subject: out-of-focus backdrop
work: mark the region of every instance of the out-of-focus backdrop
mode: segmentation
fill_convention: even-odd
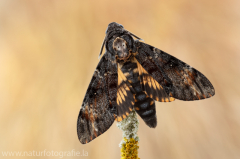
[[[45,1],[37,0],[24,0],[20,1],[0,0],[0,7],[0,154],[0,159],[4,152],[10,151],[29,152],[52,151],[56,152],[65,151],[84,151],[89,153],[87,157],[66,156],[62,158],[78,158],[105,159],[120,158],[120,149],[118,145],[122,139],[121,132],[114,123],[108,131],[90,143],[83,146],[78,140],[76,129],[77,117],[87,88],[98,61],[98,56],[108,23],[115,21],[122,24],[125,28],[143,39],[147,43],[165,51],[180,59],[199,70],[211,81],[216,90],[216,95],[212,98],[206,100],[187,102],[177,100],[171,103],[157,103],[158,126],[154,129],[148,128],[140,118],[140,126],[139,133],[140,141],[139,158],[162,159],[236,159],[240,158],[240,54],[240,0],[234,0],[204,0],[200,1],[194,0],[170,0],[166,1],[150,0],[123,0],[119,1],[109,0],[98,1],[52,0]],[[42,156],[42,158],[60,158],[60,156]]]

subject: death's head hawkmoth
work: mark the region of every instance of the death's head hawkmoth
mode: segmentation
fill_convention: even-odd
[[[214,88],[208,79],[201,73],[187,64],[161,50],[140,41],[141,39],[135,35],[124,29],[124,27],[118,23],[112,22],[108,26],[103,44],[100,53],[101,58],[94,73],[84,98],[82,106],[78,116],[77,127],[78,138],[82,144],[88,143],[109,129],[115,120],[120,121],[127,117],[132,110],[135,110],[148,126],[154,128],[157,124],[155,101],[162,102],[170,102],[176,99],[187,101],[199,100],[211,97],[215,94]],[[106,51],[102,56],[103,48],[105,45]]]

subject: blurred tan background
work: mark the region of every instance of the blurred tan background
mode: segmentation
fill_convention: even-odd
[[[98,61],[98,56],[108,23],[115,21],[120,23],[128,30],[145,40],[145,42],[165,51],[189,64],[207,76],[216,89],[216,95],[212,98],[196,102],[189,102],[177,101],[170,103],[157,103],[158,125],[156,129],[149,129],[139,117],[140,127],[139,132],[140,142],[139,157],[143,159],[149,158],[154,159],[236,159],[240,158],[240,80],[240,0],[204,0],[200,1],[194,0],[165,1],[151,0],[126,0],[80,1],[70,0],[66,1],[60,0],[23,0],[19,1],[1,0],[0,5],[0,151],[69,151],[73,150],[82,152],[83,150],[88,152],[88,157],[66,156],[62,158],[78,158],[105,159],[120,158],[120,149],[118,145],[122,138],[120,130],[116,127],[116,123],[104,134],[90,143],[83,146],[78,140],[76,129],[77,117],[87,88]],[[60,158],[50,156],[40,158]]]

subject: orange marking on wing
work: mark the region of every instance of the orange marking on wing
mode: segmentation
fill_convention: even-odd
[[[203,97],[206,98],[206,97],[203,93]]]
[[[192,80],[190,78],[186,77],[187,81],[188,81],[189,85],[193,85]]]
[[[174,69],[174,71],[178,74],[176,75],[181,76],[179,72],[178,71]]]
[[[140,66],[139,67],[139,63],[137,63],[137,65],[140,77],[142,74],[142,70]]]
[[[135,68],[133,71],[133,73],[138,73],[139,72],[138,68]]]
[[[94,120],[93,111],[91,111],[90,116],[90,120],[93,124]]]
[[[147,75],[147,82],[150,88],[151,88],[152,85],[151,80]]]
[[[164,79],[165,84],[167,84],[169,83],[165,80],[167,79]]]
[[[154,95],[150,94],[150,98],[153,98],[153,96]]]
[[[121,74],[120,76],[118,72],[118,85],[120,85],[121,84],[123,80],[122,81]]]
[[[191,78],[193,81],[195,79],[194,75],[189,71],[187,71],[188,74]]]
[[[167,98],[165,98],[165,102],[169,102],[169,99]]]
[[[151,100],[150,105],[153,105],[154,103],[154,101],[152,101]]]
[[[145,76],[143,76],[143,73],[140,77],[142,78],[141,82],[143,82],[141,83],[145,85],[147,81],[146,80]]]
[[[97,116],[98,118],[97,113],[95,113],[94,117],[96,120]]]
[[[211,98],[213,96],[209,93],[208,93]]]
[[[131,101],[131,104],[134,105],[134,103],[135,102]]]
[[[86,106],[85,109],[85,115],[84,116],[86,119],[87,121],[89,119],[88,110],[88,106]]]
[[[117,99],[117,103],[119,106],[119,102],[120,104],[118,97]]]
[[[175,99],[176,98],[170,97],[170,101],[174,101]]]
[[[126,77],[130,76],[129,72],[126,72],[122,74],[125,76]]]
[[[139,77],[138,76],[140,83],[140,84],[144,84],[144,86],[146,82],[144,77],[142,76],[143,72],[142,67],[138,61],[134,58],[134,62],[137,63],[137,67],[139,72]],[[140,78],[140,77],[142,77],[142,81]]]
[[[149,97],[146,93],[145,91],[144,91],[146,95],[146,98],[150,98]]]
[[[153,78],[149,77],[151,81],[151,83],[154,89],[156,90],[156,86]]]
[[[94,133],[95,137],[97,137],[97,133],[94,129]]]
[[[146,76],[143,76],[143,82],[145,86],[147,82]]]
[[[200,101],[201,98],[197,92],[196,95]]]
[[[143,73],[149,74],[148,73],[148,72],[141,66]]]
[[[162,89],[161,85],[155,80],[156,85],[159,90]]]
[[[160,86],[156,80],[152,77],[153,80],[156,86],[156,90],[157,88],[159,91],[160,87]]]
[[[139,110],[139,108],[137,107],[135,107],[135,110]]]
[[[122,92],[123,91],[119,90],[119,93],[121,97],[122,101],[125,101],[125,97]]]
[[[121,90],[124,96],[127,96],[127,93],[125,89],[123,88],[121,88]],[[127,87],[126,86],[126,88],[127,88]]]
[[[122,116],[124,120],[126,117],[125,115]]]
[[[129,108],[130,111],[133,111],[131,110],[133,109]]]
[[[144,74],[142,73],[147,73],[147,72],[141,65],[137,60],[135,57],[133,60],[133,62],[137,63],[139,74],[140,75]]]
[[[122,121],[122,117],[117,117],[117,121],[120,122],[118,121]]]
[[[125,92],[127,91],[130,91],[129,87],[125,84],[125,88],[124,86]]]
[[[162,97],[161,102],[164,102],[164,99]]]
[[[131,53],[135,56],[139,53],[137,52],[133,53]],[[138,47],[137,46],[137,48],[138,48]]]
[[[156,100],[159,101],[159,99],[160,98],[156,97]]]
[[[126,77],[123,73],[120,68],[121,68],[120,64],[118,64],[118,85],[120,85],[122,81],[126,81],[128,79]]]
[[[96,99],[95,97],[94,102],[95,110],[97,107],[97,97]]]
[[[131,85],[129,85],[129,88],[130,88],[133,89]],[[128,91],[129,90],[131,89],[128,89]]]
[[[127,111],[126,113],[127,117],[129,114]]]
[[[122,99],[120,94],[118,90],[117,97],[117,102],[119,106],[119,103],[122,103]]]

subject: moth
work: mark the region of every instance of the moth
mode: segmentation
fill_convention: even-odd
[[[214,87],[204,75],[194,68],[161,50],[142,42],[140,38],[128,31],[121,25],[115,22],[113,22],[108,25],[105,38],[101,48],[100,55],[101,58],[94,73],[84,98],[82,106],[79,113],[77,124],[77,131],[78,137],[81,143],[84,144],[88,143],[109,129],[115,120],[119,122],[128,116],[131,111],[134,109],[147,125],[151,128],[155,128],[157,124],[155,101],[162,102],[173,102],[175,99],[187,101],[199,100],[212,97],[215,93]],[[105,53],[101,55],[105,44]]]

